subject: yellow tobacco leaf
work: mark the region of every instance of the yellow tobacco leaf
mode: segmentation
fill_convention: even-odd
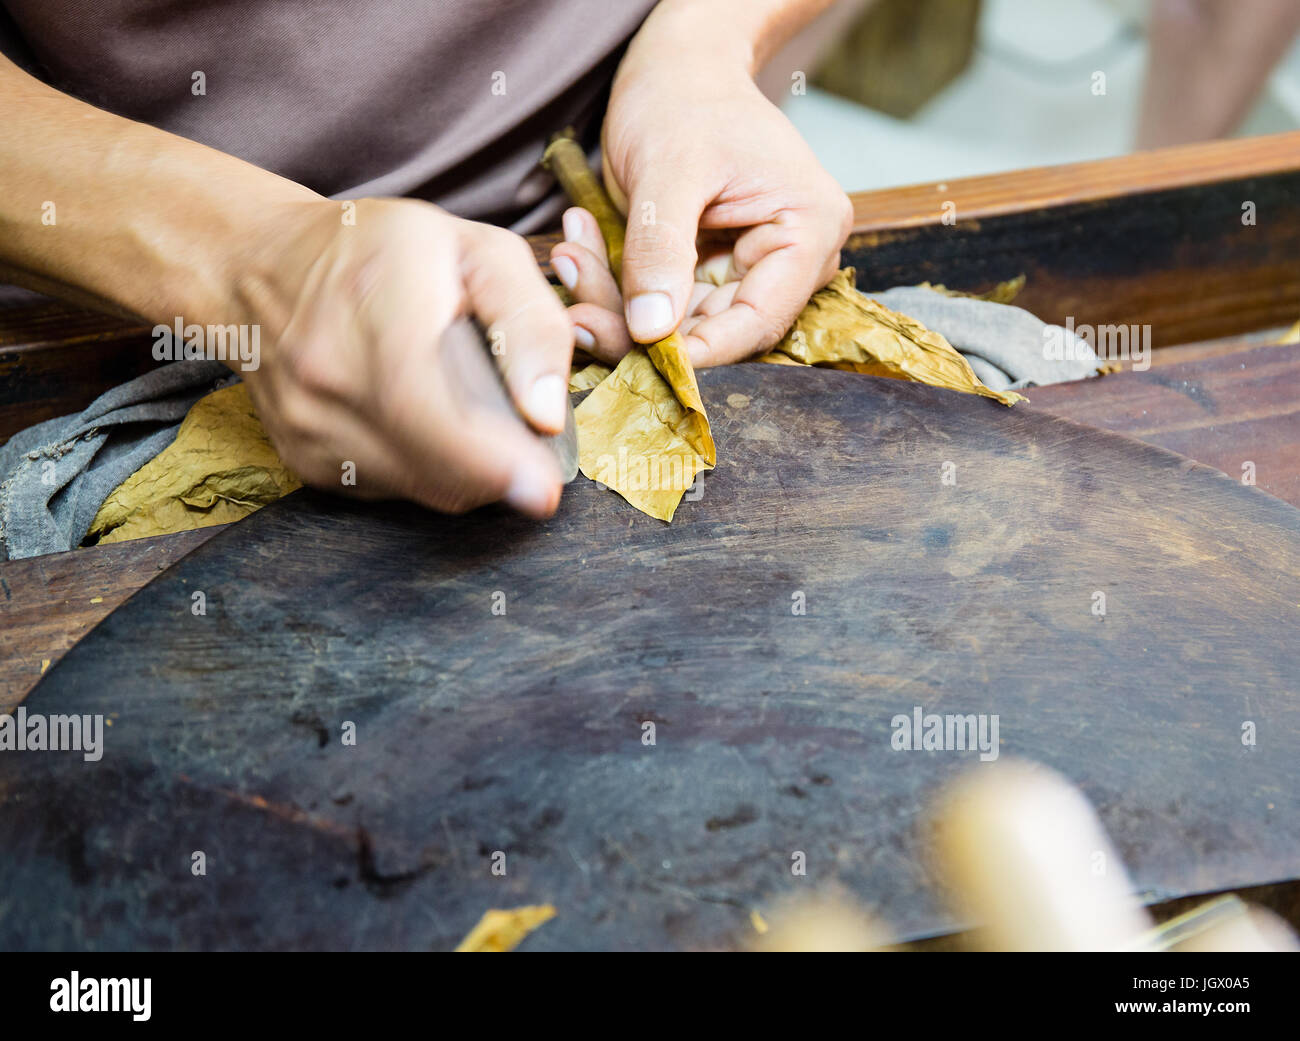
[[[556,915],[555,907],[549,905],[533,905],[504,910],[492,909],[487,911],[461,943],[455,948],[455,952],[507,952],[512,950],[531,932]]]
[[[639,510],[664,521],[670,521],[682,497],[700,471],[710,469],[716,461],[716,451],[703,413],[685,406],[645,351],[634,347],[613,371],[575,410],[582,474],[615,490]],[[689,386],[696,402],[700,401],[692,373]]]
[[[889,310],[855,289],[853,269],[848,267],[837,274],[827,287],[816,293],[798,317],[794,325],[772,353],[786,356],[800,363],[844,369],[865,374],[915,381],[995,399],[1009,406],[1026,399],[1014,392],[991,390],[980,381],[964,357],[944,338],[908,316]]]
[[[919,288],[928,288],[948,296],[965,297],[1005,304],[1011,303],[1023,288],[1026,282],[1026,277],[1023,273],[1015,278],[998,283],[992,290],[984,293],[972,293],[949,289],[942,284],[920,283]]]
[[[682,336],[675,332],[668,337],[648,346],[646,350],[654,366],[662,376],[683,408],[687,411],[685,437],[711,467],[716,463],[716,450],[693,368]]]
[[[614,371],[576,410],[582,473],[618,491],[636,508],[667,522],[697,473],[716,464],[716,448],[683,337],[676,332],[646,348],[634,347]],[[588,165],[587,157],[568,131],[551,139],[542,164],[555,175],[574,204],[586,209],[595,217],[604,241],[610,270],[621,289],[625,220]]]
[[[593,389],[614,371],[600,362],[593,362],[584,366],[576,366],[572,369],[569,379],[569,390],[572,393],[582,392]]]
[[[797,361],[789,356],[784,354],[773,351],[757,357],[754,360],[758,362],[799,367],[804,367],[805,363]]]
[[[301,482],[280,461],[253,408],[245,387],[241,382],[203,397],[191,408],[171,445],[119,485],[100,507],[88,535],[104,544],[236,521],[301,486]]]

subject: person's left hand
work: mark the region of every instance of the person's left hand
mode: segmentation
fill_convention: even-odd
[[[743,70],[693,63],[698,72],[686,72],[638,49],[639,39],[631,47],[616,77],[602,136],[605,184],[628,218],[621,294],[609,270],[596,220],[583,209],[569,209],[564,218],[565,241],[552,250],[552,265],[577,302],[570,310],[578,343],[600,359],[614,363],[636,342],[652,343],[680,327],[697,368],[735,362],[767,350],[780,340],[814,291],[824,286],[838,270],[839,250],[852,227],[853,206],[783,114],[766,99]]]

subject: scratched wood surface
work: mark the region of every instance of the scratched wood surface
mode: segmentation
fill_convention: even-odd
[[[133,593],[202,542],[215,535],[219,528],[206,528],[159,537],[88,548],[13,561],[0,561],[0,714],[12,711],[50,665],[61,658],[76,642]]]
[[[1300,506],[1300,344],[1258,347],[1252,350],[1112,376],[1095,383],[1063,384],[1029,390],[1031,407],[1124,434],[1173,450],[1219,469],[1238,480],[1254,480],[1257,486],[1296,506]]]
[[[1273,332],[1158,351],[1151,371],[1132,371],[1097,379],[1033,389],[1030,407],[1168,448],[1240,478],[1243,461],[1255,462],[1257,487],[1300,507],[1300,345],[1273,347],[1283,330]],[[0,713],[17,705],[38,680],[44,663],[56,661],[84,634],[162,569],[217,532],[215,528],[0,564]]]
[[[741,366],[700,374],[724,463],[667,527],[581,480],[567,491],[558,516],[540,527],[493,510],[459,519],[296,494],[214,537],[133,597],[51,670],[25,703],[29,712],[103,713],[113,719],[99,763],[68,753],[0,756],[0,946],[7,948],[451,948],[487,908],[551,901],[560,914],[525,942],[527,948],[702,948],[740,944],[750,913],[788,892],[838,882],[875,907],[903,938],[953,927],[925,866],[924,808],[939,784],[979,764],[976,753],[893,751],[890,720],[913,711],[998,715],[1001,753],[1049,762],[1084,787],[1149,900],[1270,882],[1300,875],[1299,764],[1291,737],[1300,727],[1300,513],[1287,504],[1164,450],[1039,413],[910,384],[824,371]],[[207,854],[207,876],[190,875],[192,852]],[[808,876],[791,877],[794,853],[807,855]],[[1256,725],[1257,744],[1242,746],[1243,721]],[[206,594],[206,616],[190,613],[195,591]],[[955,463],[956,486],[940,483],[944,462]],[[494,852],[505,853],[505,876],[492,875]]]

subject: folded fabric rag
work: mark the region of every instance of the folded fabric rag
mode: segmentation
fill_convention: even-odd
[[[106,392],[79,414],[52,419],[21,431],[0,447],[0,559],[16,559],[69,550],[80,544],[102,503],[117,486],[170,444],[188,410],[203,396],[236,379],[227,367],[218,361],[178,361],[158,368]]]
[[[960,352],[983,383],[993,390],[1012,390],[1088,378],[1096,373],[1100,362],[1090,344],[1067,329],[1047,324],[1027,310],[1008,304],[966,296],[951,295],[921,285],[865,294],[890,309],[904,314],[944,337]],[[1064,359],[1048,358],[1044,349],[1050,337],[1065,344]]]

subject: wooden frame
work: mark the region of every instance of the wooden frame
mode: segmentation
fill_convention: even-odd
[[[859,285],[871,289],[930,280],[965,289],[982,289],[1022,273],[1028,280],[1016,303],[1057,324],[1072,316],[1078,324],[1150,325],[1156,347],[1228,336],[1294,322],[1300,315],[1300,131],[1258,138],[1181,147],[1103,160],[856,195],[856,226],[844,252],[846,261],[859,267]],[[951,202],[956,224],[944,224],[945,204]]]

